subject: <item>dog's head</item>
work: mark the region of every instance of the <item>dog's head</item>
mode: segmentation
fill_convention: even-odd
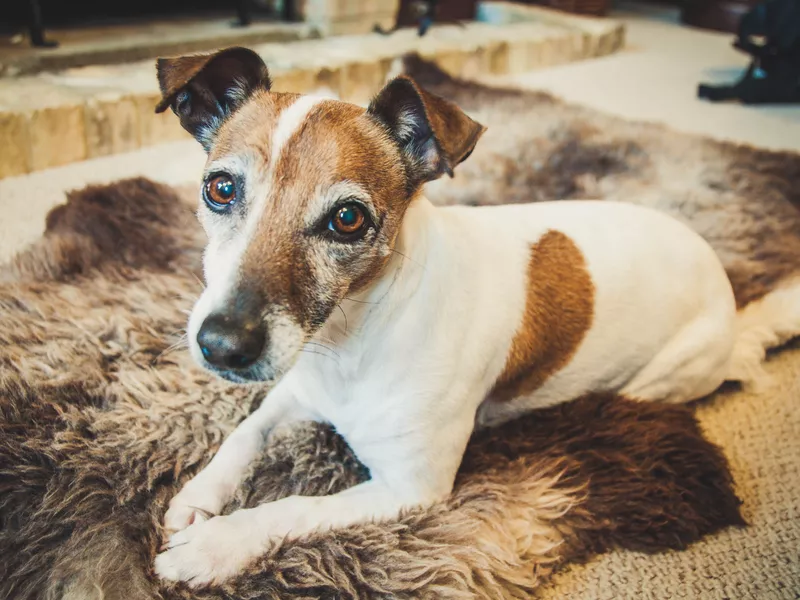
[[[299,352],[344,297],[370,285],[380,274],[390,255],[407,208],[423,184],[449,172],[470,154],[484,129],[450,102],[423,91],[411,80],[402,76],[388,83],[367,109],[340,101],[271,91],[267,67],[253,51],[233,47],[214,54],[158,60],[157,69],[163,97],[157,111],[172,107],[185,129],[198,139],[208,153],[199,217],[210,239],[203,258],[207,287],[193,309],[189,324],[189,344],[194,357],[204,366],[233,381],[273,381],[293,366]]]

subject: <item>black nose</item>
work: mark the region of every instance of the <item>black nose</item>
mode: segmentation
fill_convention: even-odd
[[[244,322],[223,314],[213,314],[205,319],[197,335],[197,341],[204,358],[211,364],[218,367],[232,369],[242,369],[254,364],[261,354],[266,342],[266,331],[262,322]]]

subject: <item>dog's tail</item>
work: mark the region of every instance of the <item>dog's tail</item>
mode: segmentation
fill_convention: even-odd
[[[769,378],[764,369],[763,364],[768,350],[775,348],[800,335],[800,277],[780,286],[760,299],[748,304],[737,313],[737,335],[727,380],[736,381],[749,386],[761,386],[769,382]]]

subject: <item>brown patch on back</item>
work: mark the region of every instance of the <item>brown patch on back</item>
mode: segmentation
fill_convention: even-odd
[[[581,252],[569,237],[559,231],[548,231],[533,245],[529,267],[528,293],[522,322],[513,340],[505,367],[490,395],[491,399],[503,401],[534,392],[552,375],[565,366],[577,350],[593,321],[594,303],[594,287]]]

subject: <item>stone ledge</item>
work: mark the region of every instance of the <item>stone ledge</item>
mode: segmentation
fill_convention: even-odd
[[[383,85],[395,59],[409,52],[417,52],[457,77],[510,74],[613,53],[624,45],[624,26],[611,20],[576,16],[541,8],[500,2],[486,2],[480,7],[487,21],[435,27],[422,39],[411,29],[400,30],[387,37],[375,34],[253,46],[269,65],[276,90],[304,93],[325,88],[343,99],[364,104]],[[169,113],[157,115],[153,111],[159,97],[153,61],[85,68],[0,81],[0,178],[186,138],[175,117]]]
[[[104,34],[92,33],[93,29],[84,30],[80,29],[48,31],[49,37],[60,42],[60,47],[44,49],[31,47],[26,44],[6,46],[0,60],[0,77],[17,77],[94,65],[123,64],[127,62],[149,60],[161,55],[182,54],[206,51],[223,46],[291,42],[319,36],[314,28],[302,23],[254,23],[246,28],[232,27],[229,20],[218,19],[209,21],[187,20],[172,22],[157,22],[151,26],[137,25],[99,28]]]

